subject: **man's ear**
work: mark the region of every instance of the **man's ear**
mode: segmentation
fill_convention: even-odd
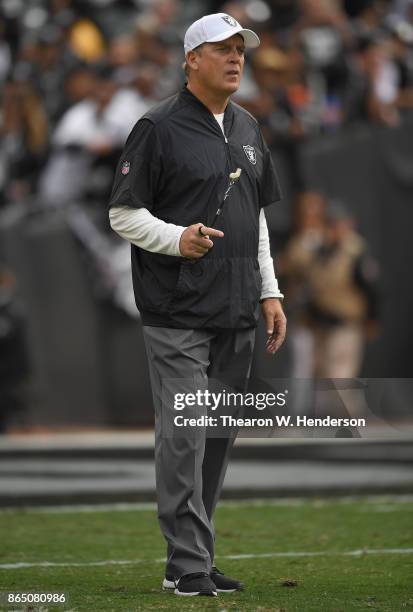
[[[198,70],[198,65],[199,55],[196,51],[192,50],[187,53],[186,60],[187,65],[193,70]]]

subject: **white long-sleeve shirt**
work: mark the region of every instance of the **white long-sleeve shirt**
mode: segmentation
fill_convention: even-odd
[[[111,227],[123,238],[142,249],[157,253],[178,257],[182,256],[179,247],[181,235],[186,228],[171,223],[167,223],[151,214],[149,210],[145,208],[136,209],[126,206],[111,207],[109,214]],[[258,258],[262,283],[260,300],[271,297],[284,298],[278,287],[278,282],[275,276],[274,266],[270,251],[269,236],[264,210],[261,209],[259,219],[259,235]],[[214,115],[223,131],[223,114]]]

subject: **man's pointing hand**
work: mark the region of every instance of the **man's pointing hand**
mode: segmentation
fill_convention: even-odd
[[[179,249],[182,256],[189,259],[198,259],[203,257],[213,246],[213,242],[210,237],[217,237],[221,238],[225,235],[222,231],[205,226],[201,223],[197,223],[186,228],[181,235],[179,246]]]

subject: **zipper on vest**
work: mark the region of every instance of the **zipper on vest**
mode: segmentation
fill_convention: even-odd
[[[229,167],[229,172],[232,172],[232,160],[230,148],[228,139],[225,133],[223,131],[222,133],[224,138],[226,154],[227,159]]]
[[[228,164],[229,169],[228,178],[228,186],[225,192],[223,200],[216,212],[213,220],[211,225],[214,226],[218,218],[222,215],[225,202],[232,187],[233,183],[229,178],[229,173],[233,172],[232,167],[232,159],[228,139],[223,130],[221,130],[224,139],[225,145],[226,156]]]

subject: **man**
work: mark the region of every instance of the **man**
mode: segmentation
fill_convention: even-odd
[[[280,199],[278,184],[270,153],[252,116],[229,99],[239,86],[243,68],[245,46],[256,47],[260,41],[254,32],[244,29],[229,15],[221,13],[206,16],[191,25],[185,34],[186,72],[189,81],[180,93],[164,101],[141,118],[130,135],[118,167],[110,204],[111,225],[119,234],[132,242],[132,266],[136,303],[141,313],[155,408],[156,437],[155,450],[159,522],[168,544],[165,587],[173,588],[176,595],[213,595],[242,589],[242,583],[222,575],[214,565],[214,533],[212,518],[220,493],[234,436],[232,432],[224,437],[207,437],[205,426],[170,434],[167,426],[174,411],[173,396],[177,389],[182,393],[197,393],[214,380],[242,392],[249,376],[260,298],[268,334],[267,351],[273,354],[283,342],[286,324],[269,249],[268,232],[262,208]],[[242,175],[231,188],[228,176],[239,167]],[[192,414],[201,414],[204,407],[196,405]]]
[[[359,375],[362,365],[365,340],[375,338],[378,330],[378,291],[379,269],[376,261],[369,252],[365,240],[355,231],[355,220],[340,200],[333,200],[327,212],[327,223],[325,240],[315,254],[307,278],[310,299],[307,308],[307,323],[313,338],[313,375],[318,378],[351,379]]]

